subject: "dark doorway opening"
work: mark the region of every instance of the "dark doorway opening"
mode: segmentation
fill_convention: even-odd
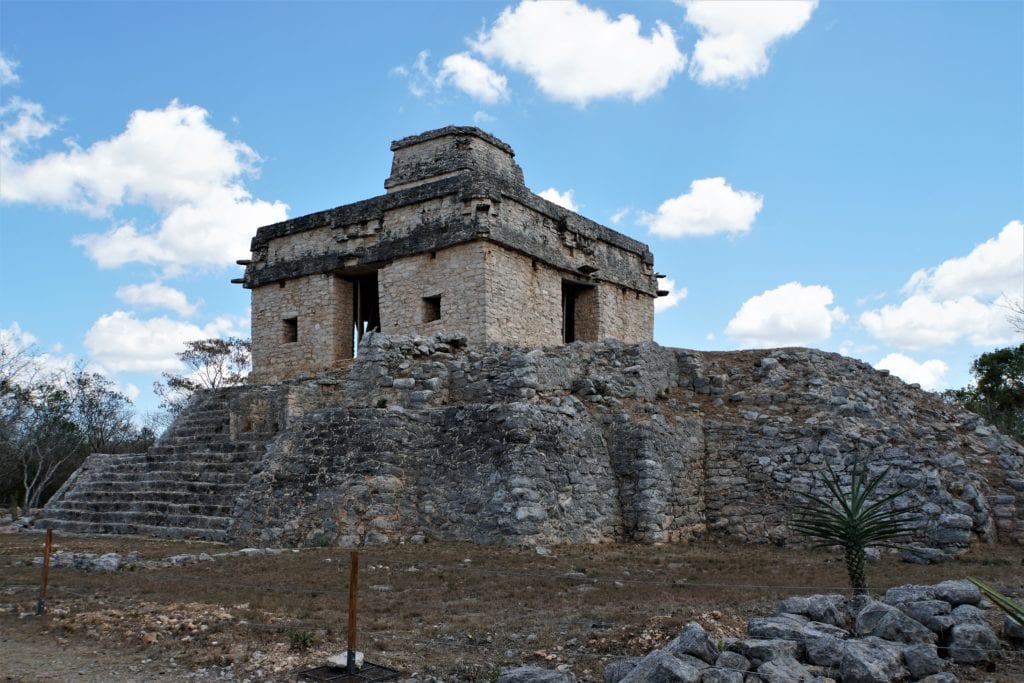
[[[562,285],[562,327],[563,343],[570,343],[576,341],[593,341],[596,337],[596,312],[594,308],[596,301],[595,286],[582,284],[563,280]]]
[[[353,355],[358,354],[358,344],[366,333],[370,331],[381,331],[377,272],[375,271],[369,274],[357,277],[352,280],[353,302]]]

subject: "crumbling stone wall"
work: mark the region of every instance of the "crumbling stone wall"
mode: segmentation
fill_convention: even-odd
[[[627,539],[654,542],[684,540],[696,534],[723,534],[748,542],[795,543],[788,529],[790,506],[798,489],[820,491],[824,463],[843,469],[857,454],[875,470],[892,467],[888,486],[908,487],[907,502],[923,503],[914,540],[920,556],[933,558],[954,553],[979,539],[1024,542],[1024,448],[992,429],[977,416],[943,404],[939,398],[852,359],[809,349],[709,353],[609,342],[528,349],[498,345],[467,345],[464,339],[441,335],[427,338],[370,336],[348,374],[292,383],[290,405],[303,405],[270,450],[236,506],[236,534],[263,543],[364,543],[441,538],[490,543],[529,544]]]

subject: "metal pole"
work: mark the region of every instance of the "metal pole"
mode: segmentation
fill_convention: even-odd
[[[349,591],[348,622],[347,673],[353,676],[356,672],[357,622],[357,607],[358,573],[359,555],[357,550],[352,550],[351,555],[350,582]]]
[[[45,611],[45,603],[47,590],[49,570],[53,533],[52,529],[47,529],[44,549],[42,582],[36,610],[37,615],[43,615]]]

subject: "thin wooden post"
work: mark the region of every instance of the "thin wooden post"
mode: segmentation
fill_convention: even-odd
[[[45,611],[45,604],[47,589],[53,533],[52,529],[47,529],[44,549],[42,581],[40,593],[37,603],[36,609],[37,615],[43,615]]]
[[[354,549],[351,554],[350,580],[349,593],[348,620],[347,672],[350,676],[356,673],[357,622],[357,602],[359,553]]]

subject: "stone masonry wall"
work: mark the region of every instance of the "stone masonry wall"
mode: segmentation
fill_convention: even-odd
[[[873,470],[893,468],[886,486],[907,487],[906,501],[924,506],[915,518],[917,555],[933,558],[954,554],[977,540],[1024,542],[1024,448],[985,424],[978,416],[948,407],[937,397],[854,360],[810,349],[704,353],[660,347],[654,344],[582,343],[530,350],[500,345],[469,345],[458,336],[392,337],[368,334],[349,373],[289,385],[289,426],[275,441],[235,507],[236,532],[241,539],[266,543],[376,543],[444,538],[489,543],[531,544],[629,539],[650,542],[684,540],[696,534],[726,535],[748,542],[800,543],[787,527],[796,490],[824,492],[821,480],[826,462],[843,471],[857,455]]]
[[[649,340],[653,337],[654,317],[654,309],[651,303],[651,297],[641,292],[607,283],[599,283],[597,289],[600,327],[594,340],[613,338],[626,343],[641,343]]]
[[[378,272],[381,323],[384,334],[410,333],[428,336],[443,329],[468,335],[470,339],[482,342],[486,303],[486,287],[483,243],[469,243],[438,251],[399,259]],[[423,297],[440,297],[440,320],[425,321],[425,306]]]
[[[263,286],[252,291],[252,324],[253,382],[272,383],[299,374],[314,374],[323,369],[335,366],[339,360],[352,357],[352,284],[331,274],[317,274]],[[290,341],[286,320],[295,320],[295,341]]]

